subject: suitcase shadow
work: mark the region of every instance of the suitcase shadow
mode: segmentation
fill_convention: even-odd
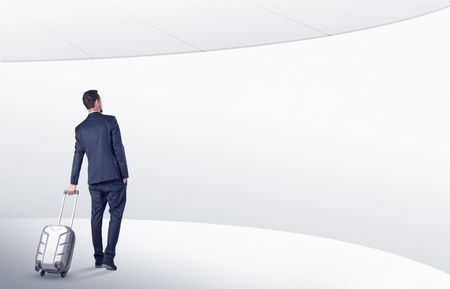
[[[42,277],[37,273],[30,274],[30,277],[37,280],[63,280],[67,279],[78,280],[84,280],[97,277],[110,273],[112,273],[107,270],[103,268],[96,268],[92,266],[88,266],[90,267],[80,268],[81,269],[70,270],[65,278],[60,278],[62,277],[58,274],[54,274],[48,273],[43,277]]]
[[[74,270],[70,270],[69,272],[76,275],[82,274],[95,271],[100,270],[100,268],[96,268],[92,266],[89,266],[87,267]]]
[[[109,271],[103,268],[96,268],[92,266],[82,268],[71,271],[69,271],[66,278],[75,279],[88,279],[96,277],[110,273]]]

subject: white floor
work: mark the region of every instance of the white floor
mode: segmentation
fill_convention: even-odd
[[[103,288],[202,289],[206,288],[217,289],[263,289],[267,288],[286,289],[292,288],[323,289],[376,289],[450,288],[450,275],[436,269],[402,257],[358,245],[295,233],[253,228],[199,223],[141,220],[124,220],[117,250],[116,264],[119,270],[115,272],[94,268],[88,219],[76,219],[74,227],[77,238],[72,266],[66,278],[48,274],[42,278],[34,269],[34,259],[41,228],[47,224],[55,222],[51,219],[0,219],[1,244],[0,287],[5,289],[22,288],[30,289],[47,288]]]

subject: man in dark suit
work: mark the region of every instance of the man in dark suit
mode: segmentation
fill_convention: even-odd
[[[75,128],[75,149],[72,167],[70,184],[67,190],[70,194],[74,194],[78,183],[79,175],[85,152],[88,159],[88,182],[92,202],[91,213],[91,228],[95,262],[97,268],[105,268],[109,270],[118,270],[114,263],[115,250],[119,235],[122,217],[126,201],[126,193],[128,174],[127,163],[118,123],[115,117],[110,115],[103,115],[101,98],[96,90],[89,90],[83,94],[83,102],[89,112],[88,117]],[[103,215],[107,202],[110,209],[110,219],[108,233],[107,245],[103,253],[102,234],[102,223]]]

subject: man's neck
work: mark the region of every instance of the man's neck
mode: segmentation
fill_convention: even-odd
[[[95,112],[101,112],[98,110],[89,110],[89,113],[88,114]]]

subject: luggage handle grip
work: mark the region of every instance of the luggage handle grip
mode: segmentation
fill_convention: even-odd
[[[70,226],[72,229],[74,219],[77,202],[78,201],[79,191],[77,190],[75,190],[75,194],[76,196],[73,208],[71,217]],[[66,198],[67,194],[68,196],[68,191],[66,190],[65,189],[64,194],[63,201],[60,210],[60,212],[58,220],[58,225],[60,225],[63,212]]]
[[[79,195],[77,194],[79,194],[79,190],[75,190],[75,192],[74,190],[75,194]],[[64,194],[68,194],[69,192],[70,191],[64,190]]]

